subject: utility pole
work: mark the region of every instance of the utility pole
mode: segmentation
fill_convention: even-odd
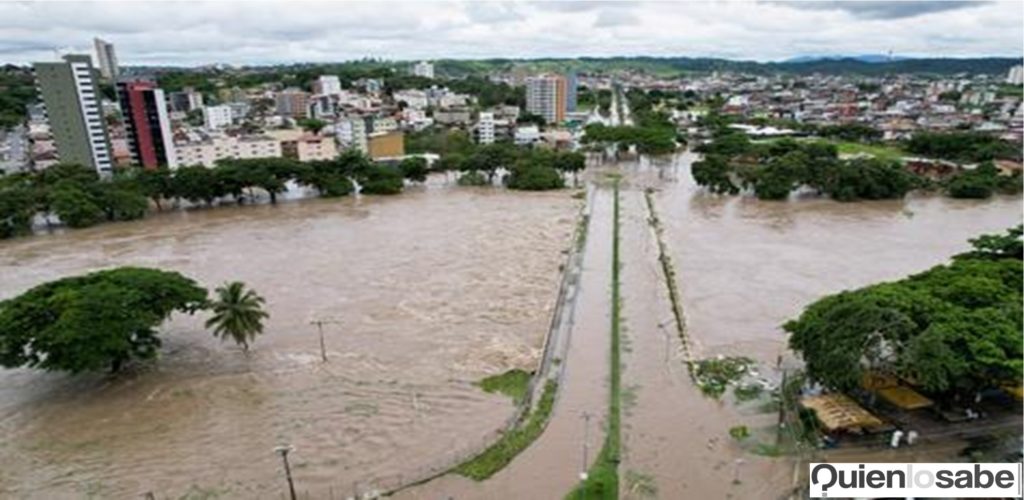
[[[589,430],[589,422],[591,415],[589,412],[585,411],[581,414],[584,420],[584,436],[582,446],[582,462],[579,477],[581,484],[580,493],[581,497],[585,497],[585,493],[584,489],[588,475]]]
[[[316,325],[318,329],[319,337],[319,341],[322,360],[325,364],[328,360],[325,345],[325,341],[323,331],[323,325],[328,324],[337,324],[341,322],[331,319],[318,319],[310,322],[310,324]]]
[[[276,446],[274,451],[281,455],[284,469],[289,488],[290,500],[297,500],[296,492],[295,491],[293,481],[287,456],[290,451],[293,451],[293,447],[289,445]]]

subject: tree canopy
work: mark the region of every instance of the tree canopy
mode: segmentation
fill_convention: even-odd
[[[788,345],[806,361],[807,371],[812,378],[833,389],[848,390],[858,387],[865,371],[878,371],[896,375],[934,394],[963,393],[1007,383],[1019,383],[1024,375],[1022,357],[1022,292],[1021,229],[1020,225],[1004,235],[988,235],[972,240],[975,251],[956,256],[952,262],[895,282],[883,283],[826,297],[808,306],[799,317],[786,323],[783,328],[791,334]]]
[[[25,366],[59,371],[80,372],[108,368],[115,371],[132,359],[154,357],[161,343],[155,328],[175,311],[192,313],[205,307],[207,291],[192,280],[174,272],[132,267],[121,267],[57,280],[37,286],[14,298],[0,302],[0,365],[7,367]]]

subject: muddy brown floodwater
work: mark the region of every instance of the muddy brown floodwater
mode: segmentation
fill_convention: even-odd
[[[528,194],[486,189],[445,188],[434,185],[395,197],[291,202],[272,206],[227,207],[156,215],[146,220],[0,242],[0,298],[8,298],[47,280],[117,265],[151,266],[179,271],[211,288],[228,280],[242,280],[266,297],[271,317],[249,356],[212,338],[200,325],[206,316],[176,316],[163,327],[165,343],[158,361],[114,378],[101,375],[69,376],[22,369],[0,371],[0,498],[137,498],[151,491],[160,499],[216,493],[222,498],[282,498],[285,482],[274,446],[286,442],[296,447],[290,457],[298,492],[313,498],[339,497],[378,486],[393,486],[466,447],[474,447],[513,413],[509,399],[484,393],[472,382],[513,367],[533,368],[542,345],[579,204],[568,193]],[[337,321],[324,326],[329,363],[321,363],[314,318]]]
[[[750,356],[760,361],[763,375],[773,370],[777,356],[785,354],[785,336],[779,325],[821,296],[886,280],[894,280],[947,261],[951,255],[970,249],[966,240],[981,233],[1000,232],[1021,222],[1021,197],[1002,197],[981,201],[954,200],[938,196],[912,195],[901,201],[842,203],[816,198],[794,199],[787,202],[766,202],[746,197],[720,197],[707,194],[695,185],[688,168],[696,156],[687,153],[674,159],[622,163],[629,189],[623,192],[623,311],[628,349],[624,357],[623,382],[628,396],[624,421],[623,497],[642,498],[654,487],[659,498],[781,498],[792,486],[793,459],[760,457],[744,450],[728,436],[730,426],[749,425],[758,440],[773,439],[775,415],[733,403],[730,395],[720,402],[703,397],[687,376],[678,339],[672,326],[671,308],[658,266],[656,239],[647,227],[642,188],[655,187],[654,204],[664,227],[664,238],[676,271],[689,338],[698,359],[722,354]]]

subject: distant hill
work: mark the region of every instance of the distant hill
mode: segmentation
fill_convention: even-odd
[[[888,56],[867,54],[853,57],[833,56],[805,56],[782,62],[762,62],[707,58],[675,57],[640,57],[515,59],[459,60],[442,60],[436,62],[439,72],[451,76],[455,76],[490,71],[507,71],[518,68],[528,71],[561,71],[569,69],[588,72],[604,72],[622,70],[640,71],[661,76],[670,76],[693,72],[702,73],[725,71],[759,74],[790,73],[797,74],[852,74],[870,76],[878,76],[888,74],[923,74],[950,75],[962,73],[1003,75],[1014,65],[1022,63],[1021,59],[993,57],[979,58],[894,58],[890,61]]]
[[[807,55],[795,57],[782,61],[785,63],[806,63],[827,60],[836,60],[851,59],[868,63],[878,63],[907,60],[911,58],[900,56],[892,56],[881,54],[864,54],[860,55]]]

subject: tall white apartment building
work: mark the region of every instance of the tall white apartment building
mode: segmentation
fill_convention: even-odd
[[[477,124],[477,139],[479,144],[492,144],[495,140],[495,127],[494,114],[490,112],[480,112]]]
[[[339,77],[335,75],[321,75],[314,84],[313,87],[315,94],[328,95],[336,95],[342,93],[342,86]]]
[[[354,149],[366,153],[368,149],[367,129],[365,120],[361,117],[353,116],[338,121],[335,125],[336,137],[339,143],[346,149]]]
[[[101,175],[111,174],[113,165],[111,145],[100,107],[99,89],[94,77],[91,59],[88,55],[66,55],[63,62],[46,62],[33,64],[38,89],[57,148],[57,154],[61,162],[77,163],[95,168]]]
[[[427,61],[421,61],[413,66],[413,75],[416,76],[433,79],[434,77],[434,65]]]
[[[230,126],[232,123],[232,107],[227,105],[220,105],[216,106],[208,106],[203,109],[205,125],[207,129],[215,130]]]
[[[1016,85],[1020,85],[1024,84],[1024,65],[1017,65],[1011,68],[1006,79],[1006,83]]]
[[[564,121],[567,107],[567,83],[565,78],[559,75],[541,75],[526,78],[526,108],[528,112],[541,116],[549,124],[556,124]]]
[[[98,38],[94,38],[94,44],[97,55],[97,61],[102,77],[108,80],[115,80],[119,75],[118,63],[114,47],[114,45]]]

